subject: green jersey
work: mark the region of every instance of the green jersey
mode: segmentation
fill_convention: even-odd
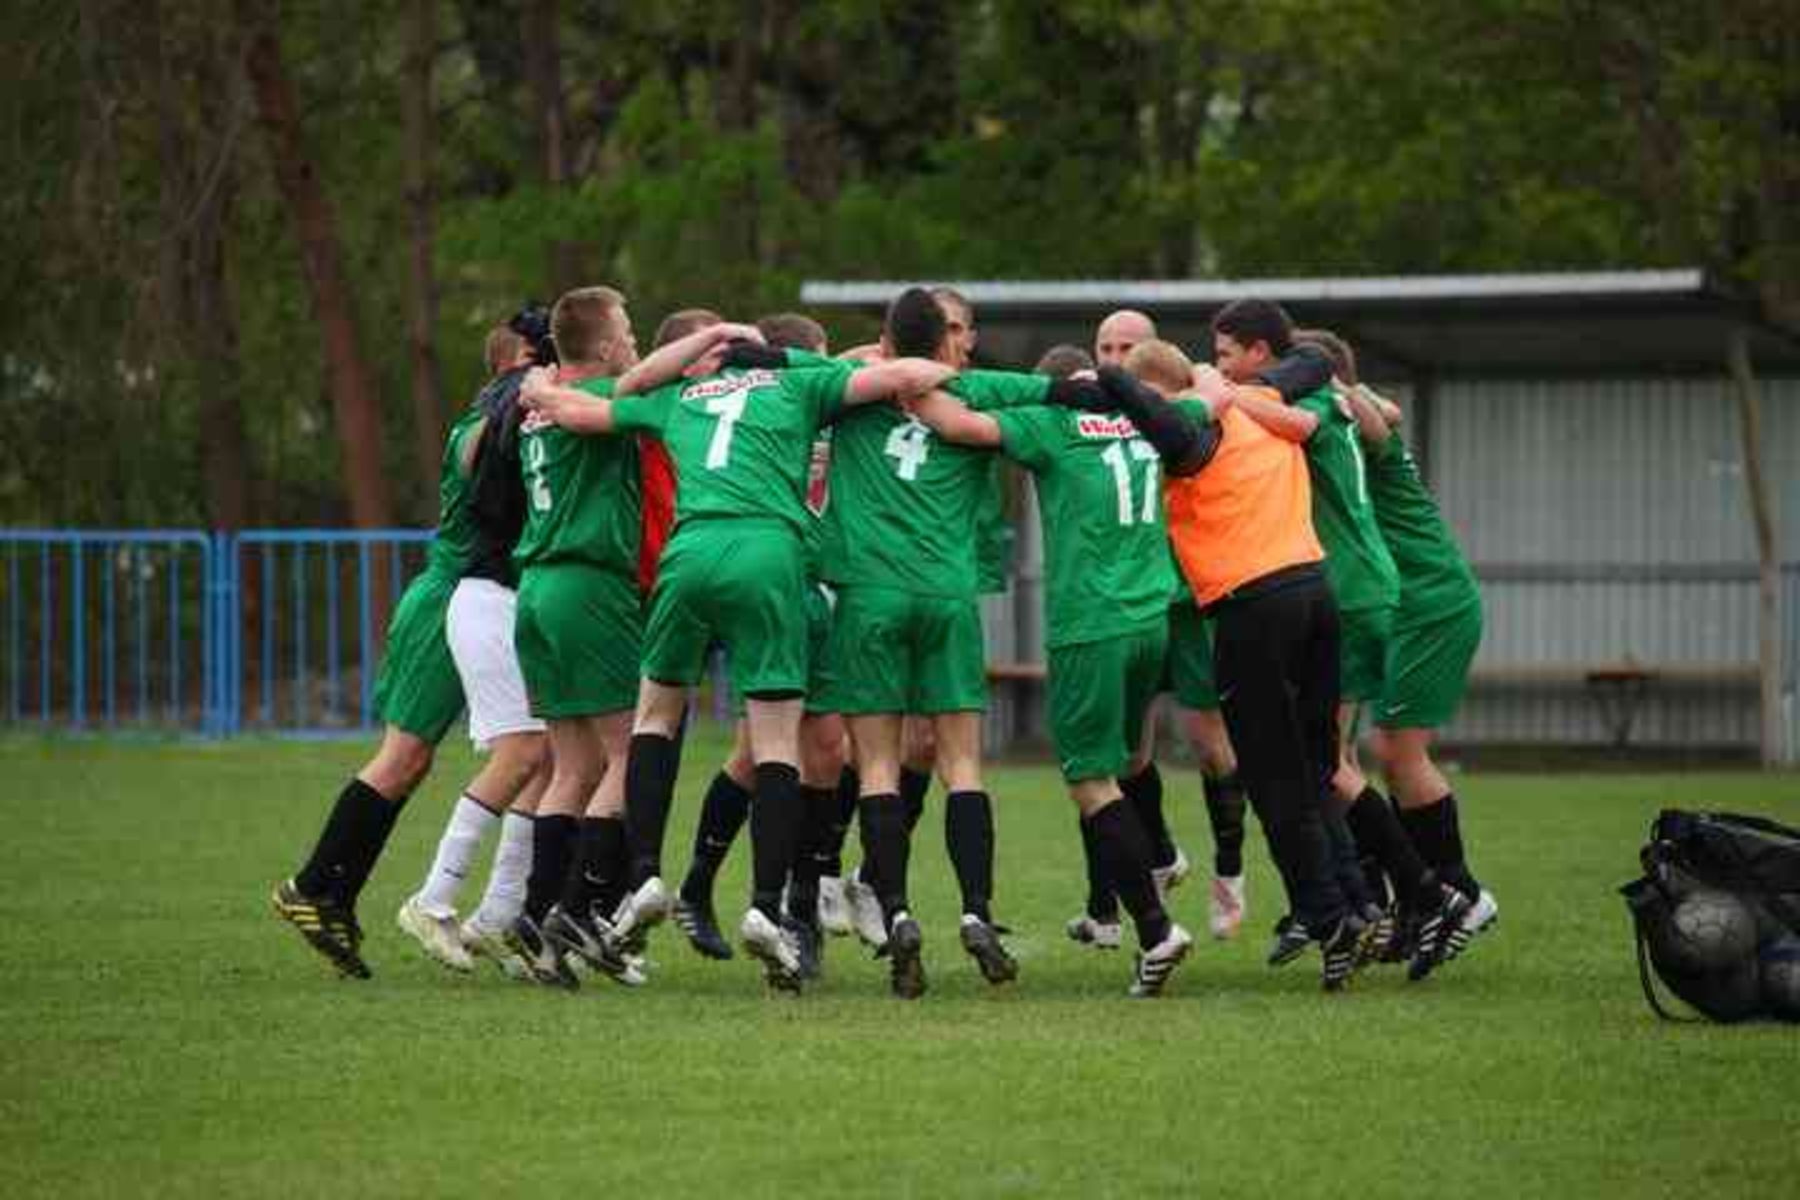
[[[941,442],[927,426],[892,406],[881,403],[850,415],[834,429],[822,554],[822,577],[839,585],[880,586],[918,595],[973,598],[979,593],[977,518],[992,492],[992,453]],[[989,411],[1044,403],[1049,383],[1047,376],[991,371],[966,371],[944,386],[974,410]]]
[[[996,458],[990,461],[990,483],[976,522],[978,544],[977,548],[978,586],[981,594],[997,594],[1006,591],[1008,567],[1012,551],[1014,533],[1006,514],[1006,491],[1002,473],[1003,464]]]
[[[520,428],[520,459],[527,500],[525,524],[512,560],[518,569],[555,562],[578,562],[635,577],[642,530],[642,508],[639,454],[635,440],[627,435],[580,435],[529,417]],[[573,385],[598,398],[612,395],[612,379],[589,379]]]
[[[1160,461],[1156,452],[1124,417],[1036,406],[996,413],[1004,452],[1031,471],[1036,480],[1044,538],[1047,584],[1047,646],[1053,648],[1110,638],[1166,624],[1174,581],[1164,515],[1160,503]]]
[[[1399,595],[1398,573],[1375,522],[1358,428],[1339,403],[1334,391],[1326,387],[1298,401],[1297,407],[1316,416],[1318,424],[1305,446],[1312,488],[1312,507],[1315,530],[1326,553],[1325,569],[1341,612],[1395,606]]]
[[[698,518],[771,517],[785,521],[804,539],[813,520],[805,504],[812,447],[819,429],[842,409],[849,367],[832,365],[783,371],[730,369],[700,381],[680,381],[614,403],[615,425],[622,430],[640,430],[663,440],[677,474],[676,528]]]
[[[1401,588],[1399,622],[1437,619],[1479,601],[1478,585],[1436,503],[1420,477],[1416,464],[1397,431],[1370,453],[1367,463],[1369,487],[1378,527],[1398,569]]]
[[[464,440],[476,429],[484,414],[478,405],[464,413],[453,425],[448,436],[440,470],[438,522],[436,532],[428,552],[428,568],[442,572],[454,579],[461,577],[474,555],[478,534],[468,506],[470,487],[460,461]]]

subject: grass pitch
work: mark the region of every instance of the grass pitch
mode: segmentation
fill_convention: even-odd
[[[843,940],[831,944],[825,981],[799,1001],[766,998],[750,962],[704,963],[668,928],[655,941],[656,979],[640,992],[596,985],[573,997],[434,967],[392,926],[393,911],[421,877],[469,757],[452,747],[411,808],[361,905],[374,981],[340,982],[268,910],[267,891],[308,850],[331,797],[367,747],[347,744],[124,744],[0,741],[0,952],[0,1196],[437,1195],[910,1195],[1531,1196],[1793,1196],[1800,1163],[1800,1029],[1665,1026],[1639,996],[1626,913],[1617,895],[1651,815],[1665,804],[1750,809],[1800,823],[1800,776],[1472,776],[1459,781],[1474,865],[1502,902],[1501,927],[1429,983],[1409,986],[1395,967],[1371,970],[1343,997],[1318,993],[1315,956],[1280,972],[1260,963],[1278,901],[1259,834],[1251,833],[1251,927],[1238,943],[1204,942],[1159,1003],[1126,1002],[1129,957],[1073,946],[1060,931],[1083,895],[1073,812],[1049,769],[993,770],[1000,834],[997,915],[1014,926],[1021,981],[990,990],[954,943],[955,903],[935,791],[915,846],[913,877],[933,990],[916,1005],[888,998],[883,967]],[[1203,938],[1208,833],[1195,779],[1169,772],[1176,834],[1200,868],[1173,908]],[[723,747],[705,739],[689,747],[670,844],[670,874],[682,870],[698,799]],[[722,916],[735,925],[748,853],[739,848],[721,882]]]

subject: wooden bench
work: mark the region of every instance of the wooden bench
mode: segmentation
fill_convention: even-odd
[[[1683,688],[1756,687],[1760,680],[1760,671],[1755,663],[1719,664],[1655,664],[1623,660],[1610,662],[1483,668],[1471,672],[1470,682],[1473,687],[1527,689],[1581,686],[1592,697],[1618,748],[1628,745],[1634,721],[1651,689],[1658,687]]]

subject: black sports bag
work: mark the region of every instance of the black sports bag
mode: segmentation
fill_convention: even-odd
[[[1765,1015],[1800,1022],[1800,831],[1765,818],[1736,814],[1665,810],[1656,818],[1640,854],[1644,875],[1621,888],[1634,921],[1640,978],[1648,1002],[1660,1017],[1677,1020],[1658,999],[1651,972],[1672,992],[1712,1021],[1733,1022]]]

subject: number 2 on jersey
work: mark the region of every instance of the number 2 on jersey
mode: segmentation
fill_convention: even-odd
[[[705,405],[707,412],[719,417],[710,441],[704,465],[707,470],[718,470],[728,465],[732,440],[736,424],[743,414],[748,396],[747,391],[739,390],[708,398]]]
[[[529,493],[532,509],[537,512],[548,512],[552,507],[552,496],[544,474],[546,454],[542,440],[534,437],[525,442],[525,458],[529,473]]]
[[[1149,524],[1155,521],[1159,473],[1159,464],[1157,452],[1142,440],[1134,439],[1129,442],[1116,441],[1102,453],[1101,458],[1112,470],[1117,491],[1119,526],[1130,526],[1135,523]],[[1144,462],[1144,494],[1140,510],[1134,499],[1129,463],[1130,459]]]
[[[901,481],[915,482],[921,467],[929,457],[931,429],[915,419],[910,419],[905,423],[896,425],[889,434],[884,445],[884,454],[897,460],[896,472]]]

